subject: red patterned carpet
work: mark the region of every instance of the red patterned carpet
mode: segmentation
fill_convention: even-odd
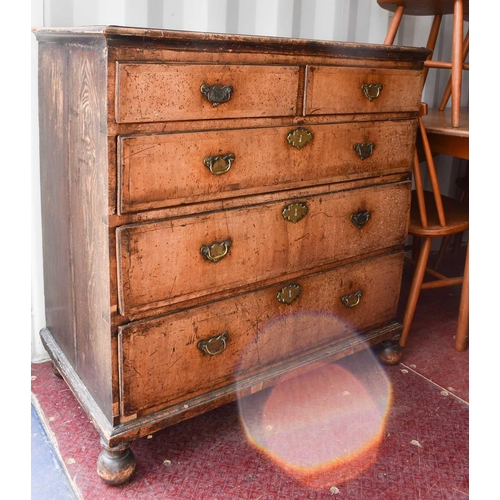
[[[392,394],[381,434],[372,446],[328,469],[319,482],[305,484],[298,475],[273,461],[263,448],[255,446],[247,439],[236,402],[158,432],[148,439],[137,440],[132,446],[137,459],[137,470],[129,483],[118,487],[107,486],[96,476],[96,462],[100,449],[98,434],[63,381],[52,374],[50,363],[32,364],[32,394],[42,418],[52,436],[77,495],[84,500],[97,499],[247,500],[312,499],[332,498],[355,500],[465,499],[469,497],[469,377],[468,351],[461,354],[453,349],[453,340],[459,296],[459,287],[424,292],[401,365],[378,368],[387,375]],[[257,408],[264,395],[258,394],[245,401],[249,408]],[[358,370],[358,380],[367,379],[367,373],[361,373],[359,365],[354,364],[353,374]],[[340,362],[337,366],[350,366],[359,354]],[[355,419],[343,423],[346,433]],[[370,379],[372,389],[381,385]],[[321,448],[320,443],[315,443],[310,449]],[[367,428],[358,425],[358,432]]]

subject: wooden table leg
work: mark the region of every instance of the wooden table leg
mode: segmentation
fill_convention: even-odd
[[[461,298],[456,336],[455,345],[456,350],[461,351],[465,351],[467,348],[468,340],[469,318],[469,245],[467,245],[467,251],[461,295]]]

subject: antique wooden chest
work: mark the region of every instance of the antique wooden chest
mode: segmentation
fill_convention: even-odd
[[[132,474],[136,462],[128,445],[134,440],[233,400],[237,395],[271,386],[277,377],[326,359],[336,359],[399,336],[400,324],[395,321],[408,220],[417,113],[420,102],[425,49],[263,37],[108,27],[34,29],[39,45],[39,97],[44,269],[47,327],[40,333],[57,372],[65,379],[101,435],[103,448],[97,466],[99,475],[110,484],[124,483]]]

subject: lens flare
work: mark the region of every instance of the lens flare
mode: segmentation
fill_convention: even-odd
[[[355,477],[373,464],[383,432],[391,395],[391,386],[383,369],[369,348],[332,363],[325,362],[311,370],[295,374],[291,372],[285,375],[269,389],[239,399],[240,418],[249,441],[286,471],[308,486],[316,489],[339,484]],[[315,325],[325,325],[324,319]]]

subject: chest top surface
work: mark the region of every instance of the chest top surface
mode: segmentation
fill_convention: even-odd
[[[31,29],[39,41],[57,41],[65,43],[96,44],[111,46],[133,46],[147,48],[163,47],[179,50],[218,50],[226,52],[250,52],[265,53],[269,52],[294,55],[322,55],[334,57],[369,58],[397,61],[409,61],[422,62],[431,53],[428,49],[422,48],[387,45],[278,37],[200,32],[115,26],[88,26],[86,27],[36,27]]]

